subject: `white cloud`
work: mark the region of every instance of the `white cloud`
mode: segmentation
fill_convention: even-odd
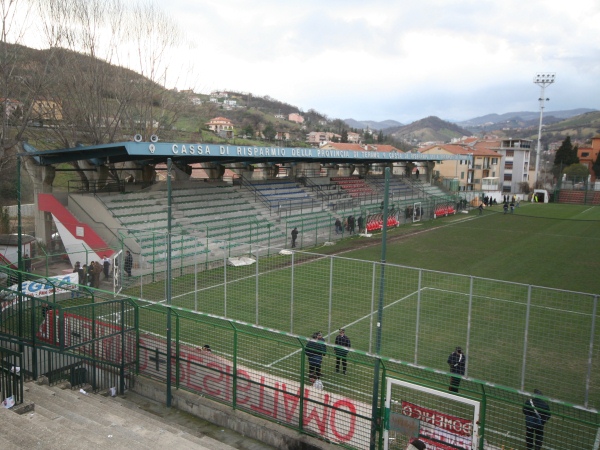
[[[600,108],[600,42],[597,38],[597,25],[600,21],[600,3],[596,0],[572,0],[568,2],[551,2],[539,0],[369,0],[306,0],[299,2],[276,0],[171,0],[156,4],[172,16],[187,44],[172,54],[168,72],[171,84],[204,92],[219,89],[249,91],[256,95],[268,95],[306,110],[313,108],[332,117],[380,120],[391,119],[407,122],[431,115],[458,120],[494,112],[537,110],[539,90],[533,83],[534,73],[548,71],[557,72],[557,83],[548,89],[549,110],[583,107]]]

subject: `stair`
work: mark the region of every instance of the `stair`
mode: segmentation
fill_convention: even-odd
[[[0,420],[2,431],[0,435],[0,446],[3,450],[20,449],[126,449],[131,450],[146,449],[181,448],[190,449],[229,450],[237,448],[203,434],[193,422],[191,427],[163,420],[158,416],[142,409],[125,397],[114,397],[92,394],[85,394],[56,386],[40,385],[34,382],[25,383],[25,401],[35,405],[33,410],[20,415],[0,407]],[[229,431],[229,440],[233,443],[239,440],[248,440],[238,435],[232,438]]]

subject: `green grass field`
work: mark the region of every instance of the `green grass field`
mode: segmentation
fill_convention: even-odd
[[[504,215],[499,207],[488,209],[481,218],[476,211],[390,230],[382,297],[384,305],[381,355],[447,371],[446,358],[457,344],[469,350],[469,376],[519,389],[539,388],[563,400],[579,404],[585,402],[587,377],[591,373],[588,405],[600,406],[600,387],[596,380],[600,371],[600,331],[592,332],[593,294],[600,292],[599,262],[595,253],[600,239],[600,208],[549,204],[523,204],[512,214]],[[215,269],[177,278],[173,284],[173,304],[179,306],[305,336],[321,330],[332,343],[338,328],[344,326],[356,349],[374,352],[374,325],[380,293],[381,247],[373,236],[374,246],[352,250],[352,245],[362,245],[366,239],[354,238],[341,245],[350,249],[336,258],[296,252],[293,270],[290,256],[275,255],[261,258],[258,265]],[[281,351],[270,348],[253,356],[262,366],[288,366],[296,354],[284,345]],[[160,299],[165,287],[158,283],[144,288],[145,297],[150,299],[153,287]],[[209,341],[211,337],[195,331],[189,335],[194,342]],[[591,344],[595,350],[591,366],[587,363]]]

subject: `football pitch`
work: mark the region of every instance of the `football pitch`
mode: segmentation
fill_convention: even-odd
[[[480,217],[476,211],[426,223],[400,226],[397,235],[407,232],[405,227],[412,227],[416,232],[395,240],[395,229],[389,232],[385,268],[380,264],[381,246],[375,243],[379,236],[371,238],[375,245],[346,252],[337,256],[299,252],[289,255],[272,254],[249,266],[217,268],[173,279],[172,301],[174,305],[308,337],[320,330],[331,344],[339,327],[344,327],[355,349],[374,353],[378,303],[383,303],[381,355],[446,372],[448,355],[458,344],[468,351],[468,376],[531,392],[536,387],[554,398],[591,407],[600,407],[600,332],[596,321],[600,266],[596,250],[600,241],[600,207],[545,204],[523,204],[512,214],[503,214],[500,206],[489,209]],[[254,364],[283,372],[297,365],[300,352],[296,345],[258,345],[250,351]],[[218,330],[181,330],[189,343],[200,344],[218,341]],[[333,357],[328,355],[324,375],[333,370]],[[144,292],[149,294],[153,288],[147,285]]]

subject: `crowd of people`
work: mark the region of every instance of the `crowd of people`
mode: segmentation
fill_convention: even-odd
[[[85,264],[81,265],[79,261],[76,262],[72,272],[78,274],[78,284],[95,288],[99,288],[100,286],[101,275],[104,274],[104,280],[108,280],[110,276],[111,261],[106,255],[101,261],[92,261],[89,266]]]

